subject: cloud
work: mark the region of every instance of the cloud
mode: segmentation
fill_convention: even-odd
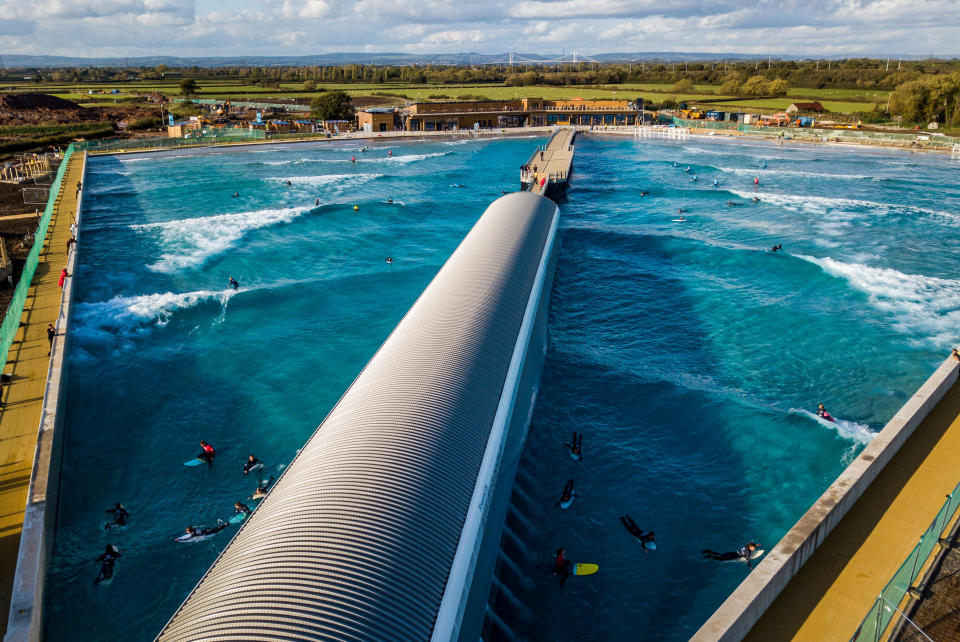
[[[485,0],[358,0],[353,3],[330,0],[193,0],[0,0],[0,50],[11,53],[101,56],[146,55],[211,56],[301,55],[339,51],[464,52],[502,53],[513,51],[551,55],[575,49],[587,54],[622,51],[677,51],[807,55],[900,53],[949,55],[960,53],[960,22],[949,18],[956,14],[956,0],[619,0]]]

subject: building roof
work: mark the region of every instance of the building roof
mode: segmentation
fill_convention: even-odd
[[[458,548],[501,397],[507,376],[541,260],[557,214],[556,204],[533,193],[519,192],[499,198],[488,209],[404,317],[189,596],[157,638],[164,642],[195,640],[429,640]]]
[[[391,114],[395,112],[395,108],[368,108],[362,111],[369,113],[380,114]]]
[[[798,110],[809,111],[824,111],[824,107],[818,102],[796,102],[791,105]]]

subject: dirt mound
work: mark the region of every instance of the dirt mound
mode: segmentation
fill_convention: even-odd
[[[78,110],[82,108],[78,105],[70,101],[53,96],[44,94],[26,93],[18,93],[14,94],[0,94],[0,110],[9,110],[13,111],[42,109],[55,110]]]

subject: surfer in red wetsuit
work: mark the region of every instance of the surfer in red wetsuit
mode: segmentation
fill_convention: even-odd
[[[829,421],[834,421],[833,417],[827,412],[823,404],[822,403],[818,405],[817,416]]]
[[[209,466],[212,466],[212,463],[215,456],[215,449],[209,444],[201,439],[200,445],[203,452],[197,455],[197,458],[207,462]]]
[[[565,559],[565,552],[563,548],[559,548],[556,553],[553,574],[560,576],[560,582],[561,586],[572,573],[570,568],[572,564],[570,561]]]

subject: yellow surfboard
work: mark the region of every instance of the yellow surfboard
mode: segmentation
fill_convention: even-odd
[[[599,566],[597,564],[589,563],[575,563],[573,569],[573,574],[578,576],[583,575],[590,575],[595,573],[599,570]]]

